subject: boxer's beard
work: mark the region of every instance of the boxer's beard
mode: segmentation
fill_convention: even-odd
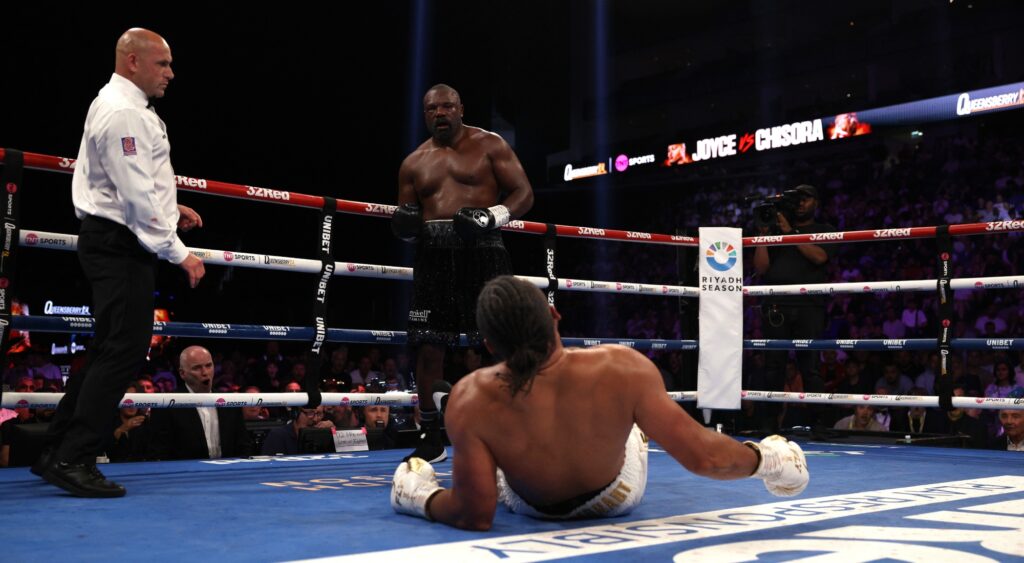
[[[438,120],[433,123],[432,132],[434,138],[440,141],[450,141],[453,137],[454,128],[452,123],[447,120]],[[439,128],[439,124],[448,126],[444,128]]]

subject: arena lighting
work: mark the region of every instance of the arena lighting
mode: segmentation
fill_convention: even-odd
[[[608,99],[608,79],[607,70],[610,64],[607,51],[608,35],[608,17],[609,7],[606,1],[599,0],[594,6],[593,50],[594,86],[595,109],[596,113],[594,122],[595,130],[594,140],[595,148],[602,149],[610,145]],[[595,207],[597,224],[604,227],[609,224],[610,205],[609,186],[607,179],[598,175],[596,179]],[[599,253],[605,251],[603,246],[598,249]]]
[[[407,153],[411,153],[422,142],[423,112],[422,99],[426,87],[425,82],[426,66],[429,62],[430,47],[428,41],[429,3],[423,2],[413,2],[412,34],[412,38],[409,45],[410,53],[409,59],[414,63],[410,65],[408,79],[408,113],[405,148]]]

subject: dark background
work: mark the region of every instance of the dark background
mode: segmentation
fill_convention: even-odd
[[[814,149],[689,169],[638,181],[637,177],[565,184],[559,177],[565,162],[583,163],[636,147],[660,147],[678,140],[886,105],[1024,80],[1024,46],[1019,32],[1024,10],[1017,2],[912,1],[858,2],[572,2],[387,2],[305,6],[296,2],[254,11],[253,4],[214,5],[193,11],[154,5],[76,8],[6,6],[3,19],[0,146],[74,158],[88,105],[112,73],[114,42],[127,27],[143,26],[162,34],[172,47],[176,77],[156,107],[169,128],[177,174],[362,201],[395,203],[397,169],[404,156],[426,138],[419,101],[428,85],[444,81],[462,92],[467,123],[498,131],[515,146],[538,196],[527,220],[651,231],[646,212],[700,189],[716,189],[707,179],[787,166],[787,158],[815,158]],[[171,308],[175,320],[308,325],[314,276],[210,266],[199,290],[189,291],[177,267],[161,265],[160,303]],[[208,226],[182,238],[190,246],[312,258],[317,247],[314,211],[182,193],[179,200],[201,212]],[[329,325],[353,328],[403,328],[409,283],[336,278]],[[88,303],[88,291],[72,253],[27,249],[22,252],[16,294],[39,315],[45,299],[67,305]],[[26,228],[76,233],[68,175],[27,171],[22,223]],[[341,214],[337,260],[410,265],[411,253],[380,220]],[[518,273],[541,275],[540,238],[507,234]],[[848,149],[863,152],[882,142],[872,139]],[[569,242],[566,253],[591,252]]]

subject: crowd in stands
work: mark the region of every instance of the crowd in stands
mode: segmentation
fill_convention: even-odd
[[[842,231],[869,230],[1024,219],[1024,142],[1011,132],[972,135],[950,135],[923,139],[868,156],[857,155],[824,164],[798,161],[784,171],[738,176],[707,174],[707,180],[687,187],[674,203],[645,209],[632,225],[650,223],[650,232],[675,233],[679,227],[694,235],[699,226],[743,226],[745,235],[754,235],[752,207],[765,197],[805,183],[817,186],[822,197],[817,219]],[[822,352],[820,374],[800,374],[792,365],[792,388],[803,390],[804,381],[813,380],[810,387],[878,394],[880,389],[896,394],[935,395],[938,352],[847,352],[839,350]],[[829,299],[823,339],[882,339],[935,338],[939,330],[936,292],[836,294]],[[914,239],[871,243],[842,243],[828,265],[830,281],[852,282],[935,279],[938,261],[935,239]],[[602,301],[601,318],[581,323],[562,322],[564,336],[596,336],[659,339],[695,338],[675,300],[636,296],[616,296]],[[1024,334],[1024,284],[1006,283],[1006,289],[975,290],[963,289],[954,292],[953,338],[1009,339]],[[1005,397],[1024,391],[1024,354],[1012,350],[956,351],[951,360],[953,378],[964,396]],[[1024,276],[1024,233],[953,237],[953,278]],[[653,245],[608,244],[602,250],[602,275],[591,279],[664,284],[679,284],[675,253]],[[661,367],[669,389],[695,390],[696,377],[681,371],[680,352],[649,353]],[[759,351],[745,352],[743,389],[762,389],[764,358]],[[758,299],[747,297],[744,309],[744,338],[763,339]],[[966,416],[980,419],[989,437],[1003,433],[995,411],[973,411]],[[812,422],[830,426],[853,413],[852,409],[818,409]],[[752,250],[745,253],[745,285],[761,285],[752,264]],[[572,311],[594,296],[565,295]],[[789,412],[783,426],[807,422]],[[586,278],[588,271],[571,274]],[[884,379],[888,372],[896,386]]]
[[[241,407],[238,420],[258,430],[245,439],[225,434],[225,428],[234,423],[219,412],[222,441],[216,445],[222,454],[229,451],[236,455],[299,454],[296,438],[302,428],[313,427],[345,430],[367,428],[381,430],[382,435],[370,434],[370,448],[395,446],[397,432],[416,428],[415,410],[410,407],[376,405],[364,407],[321,406],[316,409]],[[292,353],[284,352],[278,342],[269,341],[258,351],[243,345],[225,352],[213,351],[213,378],[210,391],[224,393],[303,392],[306,378],[320,367],[313,358],[295,348]],[[342,344],[333,348],[323,366],[320,388],[326,392],[357,393],[414,390],[415,379],[409,369],[409,355],[397,347],[393,355],[386,355],[379,346],[355,347],[360,355],[350,357],[350,347]],[[159,409],[126,408],[110,414],[116,421],[106,455],[113,461],[131,461],[207,457],[211,454],[198,433],[197,450],[190,449],[176,436],[167,437],[168,428],[181,428],[180,420],[162,421],[152,415]],[[63,375],[46,354],[34,349],[28,353],[9,358],[11,364],[3,373],[3,383],[10,391],[59,393],[64,390]],[[184,386],[189,382],[171,345],[162,354],[153,356],[126,393],[155,393],[188,392]],[[0,457],[0,466],[6,466],[16,459],[31,463],[11,452],[12,438],[11,425],[48,423],[54,414],[52,409],[17,408],[2,410],[3,448]],[[448,369],[452,378],[481,366],[482,358],[476,350],[464,350],[453,355]],[[280,435],[264,445],[274,426],[286,427],[295,434],[292,439],[282,439]],[[80,369],[82,362],[72,362],[72,369]],[[232,411],[237,409],[215,409],[219,411]]]

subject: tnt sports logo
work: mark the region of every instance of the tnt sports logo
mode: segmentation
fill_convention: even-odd
[[[706,259],[709,266],[715,270],[721,272],[727,271],[734,267],[738,260],[735,248],[730,244],[720,241],[710,244],[706,251]]]
[[[132,408],[134,405],[134,401],[130,399],[125,399],[122,403],[122,408]]]
[[[17,184],[13,182],[10,182],[6,184],[6,189],[9,194],[13,194],[17,192],[18,188]]]
[[[984,287],[984,283],[980,281],[974,283],[975,288],[982,288]]]
[[[226,403],[225,399],[221,398],[217,398],[215,401],[215,405],[218,407],[223,407]]]
[[[621,172],[625,171],[629,166],[629,157],[624,154],[620,154],[615,160],[614,164],[616,171]]]
[[[32,246],[38,244],[39,238],[35,233],[28,233],[26,236],[26,245]]]
[[[232,262],[234,258],[233,253],[229,251],[225,251],[223,254],[223,257],[226,262]]]
[[[347,267],[348,271],[353,272],[357,271],[356,270],[356,265],[352,263],[347,263]]]
[[[18,401],[17,401],[15,405],[16,408],[26,408],[30,405],[29,404],[27,400],[22,399]]]

